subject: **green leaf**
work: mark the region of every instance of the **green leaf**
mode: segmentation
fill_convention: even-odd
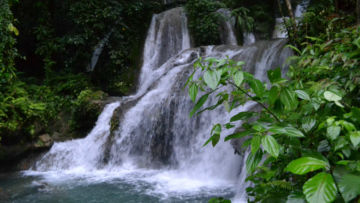
[[[263,138],[261,141],[265,151],[269,153],[272,156],[276,158],[279,156],[280,149],[280,145],[278,143],[275,138],[270,135],[268,135],[264,137]]]
[[[305,137],[303,133],[299,130],[293,127],[286,127],[284,128],[285,132],[285,135],[292,137]]]
[[[256,122],[254,123],[253,124],[252,129],[253,129],[258,132],[265,132],[267,128],[266,124],[260,122]]]
[[[359,145],[360,141],[360,131],[353,131],[355,132],[350,132],[350,139],[352,143],[354,146],[355,147],[357,147]]]
[[[305,183],[303,187],[303,193],[305,194],[306,198],[309,203],[329,203],[334,201],[336,197],[337,191],[335,183],[332,176],[328,173],[322,172],[323,173],[319,173],[310,179],[306,182]]]
[[[342,97],[330,91],[325,91],[324,94],[324,98],[328,101],[332,101],[334,102],[339,101],[343,98]]]
[[[254,78],[248,81],[250,86],[253,91],[257,96],[262,97],[264,95],[265,89],[263,83],[259,80]]]
[[[340,192],[341,192],[342,196],[346,202],[349,202],[355,198],[359,195],[360,195],[360,174],[352,173],[344,167],[336,167],[334,171],[334,174],[335,180],[338,184]]]
[[[345,200],[346,201],[350,201],[359,195],[360,195],[360,175],[359,175],[348,174],[343,177],[341,183],[340,181],[339,186]]]
[[[322,152],[328,152],[332,149],[331,148],[328,141],[327,140],[324,140],[320,141],[320,142],[318,146],[317,151],[321,153]]]
[[[192,83],[189,89],[189,95],[192,101],[195,102],[196,100],[196,99],[198,92],[198,87],[196,83]]]
[[[271,132],[275,134],[281,134],[279,135],[283,134],[291,137],[305,137],[303,133],[299,130],[293,127],[287,127],[271,126],[273,127],[269,128],[269,132]]]
[[[302,175],[307,173],[321,169],[329,169],[329,163],[328,163],[323,160],[311,157],[304,157],[297,159],[290,162],[284,170],[298,175]]]
[[[203,146],[205,146],[211,142],[212,142],[212,145],[214,148],[219,141],[220,139],[221,129],[221,125],[219,124],[217,124],[213,126],[211,133],[212,136],[207,140]]]
[[[252,112],[241,112],[237,114],[232,117],[231,116],[230,122],[232,122],[240,120],[244,120],[252,117],[254,113]]]
[[[348,122],[343,120],[339,121],[338,123],[344,127],[347,131],[351,132],[356,130],[356,128],[353,123]]]
[[[251,135],[253,133],[249,131],[242,131],[244,132],[240,132],[232,134],[231,134],[225,137],[224,141],[228,141],[228,140],[240,138]]]
[[[289,89],[290,88],[286,88],[282,90],[280,94],[280,100],[283,104],[287,110],[293,110],[297,108],[298,102],[298,101],[295,95],[295,92]]]
[[[286,127],[276,126],[272,126],[269,128],[269,132],[271,132],[275,134],[285,134],[285,129],[284,128]]]
[[[288,196],[286,203],[306,203],[305,198],[302,194],[292,194]]]
[[[348,143],[348,141],[344,138],[346,137],[340,136],[336,141],[334,149],[334,151],[337,151],[343,149]]]
[[[310,96],[304,91],[300,90],[296,90],[295,93],[297,94],[298,98],[305,100],[310,101]]]
[[[269,70],[267,73],[269,80],[272,84],[276,84],[275,83],[282,80],[281,75],[281,69],[279,68],[277,68],[273,70]]]
[[[311,131],[316,124],[316,120],[313,118],[307,117],[303,119],[302,124],[302,129],[306,132],[307,132]]]
[[[292,45],[288,45],[285,47],[288,47],[295,51],[300,55],[301,55],[301,51],[296,47]]]
[[[219,141],[220,139],[220,134],[214,134],[212,137],[212,145],[214,148]]]
[[[251,153],[250,152],[246,161],[246,167],[248,174],[252,174],[255,170],[261,161],[263,155],[262,150],[258,150],[255,154]]]
[[[278,99],[279,93],[279,88],[277,86],[273,86],[270,90],[269,95],[269,102],[270,104],[274,104],[277,99]]]
[[[244,61],[240,61],[236,63],[236,66],[241,66],[245,65],[245,62]]]
[[[215,71],[210,69],[206,71],[203,77],[205,82],[211,89],[215,90],[219,83],[221,78],[221,76],[218,71]]]
[[[216,126],[215,124],[211,132],[213,138],[212,139],[212,143],[213,147],[219,142],[220,138],[221,130],[221,126],[220,124],[216,124]]]
[[[327,134],[326,134],[328,138],[332,140],[336,140],[340,134],[341,128],[342,127],[338,126],[333,125],[327,128]]]
[[[234,84],[235,82],[236,86],[240,87],[244,79],[244,73],[241,71],[239,71],[237,72],[233,75]]]
[[[195,105],[193,109],[190,113],[190,117],[192,117],[196,112],[197,111],[202,107],[208,98],[208,97],[210,93],[206,93],[208,94],[203,95],[198,101]]]
[[[12,31],[17,37],[19,34],[19,32],[17,28],[11,23],[8,25],[8,29],[11,33]]]
[[[259,149],[261,144],[261,137],[259,136],[254,136],[251,141],[251,153],[255,154]]]

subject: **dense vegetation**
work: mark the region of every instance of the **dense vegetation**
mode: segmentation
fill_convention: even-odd
[[[250,1],[238,0],[234,1],[230,0],[217,1],[211,0],[188,0],[186,4],[186,8],[189,19],[189,27],[193,37],[195,45],[197,46],[213,44],[220,44],[219,23],[223,20],[227,20],[228,16],[224,16],[218,9],[228,9],[231,13],[231,17],[235,18],[236,22],[235,26],[238,34],[237,37],[239,42],[243,41],[241,33],[246,32],[253,32],[257,34],[259,39],[270,39],[272,30],[274,25],[274,16],[276,13],[273,8],[276,5],[274,0],[265,0],[267,1],[259,0]]]
[[[201,59],[194,65],[204,73],[200,80],[188,80],[190,98],[195,102],[199,91],[206,91],[198,100],[191,115],[203,110],[210,110],[222,104],[230,111],[249,101],[257,102],[262,108],[261,112],[241,112],[225,124],[216,124],[207,143],[218,144],[222,128],[233,128],[232,122],[242,120],[243,125],[240,131],[224,137],[225,141],[244,138],[243,149],[249,147],[251,152],[247,159],[248,180],[254,184],[246,190],[252,202],[359,202],[360,188],[360,102],[359,98],[360,92],[360,55],[359,0],[313,0],[300,23],[291,17],[286,23],[286,28],[289,33],[289,43],[295,54],[290,60],[290,68],[287,76],[282,75],[279,69],[268,71],[269,84],[260,81],[250,74],[242,70],[243,63],[224,59]],[[103,100],[109,95],[121,96],[129,94],[135,89],[138,69],[141,62],[141,51],[152,14],[179,4],[163,5],[161,0],[127,0],[33,1],[3,0],[0,4],[0,147],[36,142],[39,135],[45,133],[54,134],[63,127],[63,133],[71,137],[84,136],[94,122],[101,106],[96,100]],[[189,26],[196,46],[220,43],[219,34],[219,23],[224,17],[217,11],[222,8],[229,9],[236,19],[237,35],[241,42],[242,32],[254,32],[258,39],[270,39],[275,17],[293,15],[289,7],[294,6],[301,1],[261,0],[189,0],[184,3],[189,19]],[[219,87],[225,85],[233,86],[233,92],[220,92],[218,105],[201,109],[209,95]],[[94,71],[88,73],[94,49],[105,46]],[[223,199],[214,199],[213,202],[228,202]],[[0,160],[4,158],[0,149]]]
[[[251,202],[306,202],[316,203],[339,202],[358,202],[360,197],[360,105],[359,100],[360,88],[360,27],[356,25],[355,1],[345,1],[341,8],[336,2],[328,1],[320,1],[312,4],[300,25],[296,25],[295,29],[290,28],[291,47],[296,55],[290,58],[290,68],[287,77],[281,75],[280,69],[268,70],[268,84],[257,79],[251,74],[242,70],[243,63],[224,59],[201,59],[195,64],[195,68],[200,69],[204,74],[197,80],[189,79],[189,94],[192,100],[196,100],[199,89],[206,92],[197,101],[191,115],[204,110],[211,110],[222,104],[230,111],[250,101],[256,102],[262,107],[261,111],[242,112],[232,117],[228,123],[214,125],[210,138],[205,144],[211,143],[214,147],[220,140],[222,128],[234,128],[233,122],[242,121],[242,128],[233,134],[225,136],[224,140],[245,139],[242,145],[242,149],[250,148],[250,153],[246,161],[246,166],[248,174],[247,180],[254,184],[246,189]],[[216,92],[219,100],[215,106],[201,108],[209,96],[225,84],[233,87],[232,91]],[[213,199],[212,202],[228,202],[223,199]],[[289,21],[288,27],[293,26],[294,22]]]
[[[54,133],[60,120],[65,124],[61,126],[70,126],[63,135],[84,136],[92,126],[101,107],[91,104],[91,100],[104,99],[107,94],[116,95],[127,95],[135,88],[137,71],[140,64],[141,52],[148,25],[153,13],[163,9],[159,1],[116,1],[112,0],[102,1],[96,0],[71,2],[73,1],[30,1],[5,0],[0,2],[0,78],[0,142],[3,146],[22,144],[35,140],[40,133]],[[87,72],[94,50],[106,36],[104,49],[98,62],[93,72]]]

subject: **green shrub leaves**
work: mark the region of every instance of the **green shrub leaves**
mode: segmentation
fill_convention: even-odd
[[[287,80],[282,77],[280,69],[268,70],[268,76],[271,86],[257,79],[251,74],[242,70],[242,65],[230,60],[225,61],[212,58],[211,61],[200,61],[203,74],[195,83],[199,85],[199,89],[209,94],[215,91],[218,99],[217,104],[204,109],[211,110],[219,104],[223,104],[229,112],[249,101],[257,103],[261,110],[257,111],[240,112],[231,117],[229,122],[224,125],[227,129],[236,129],[231,135],[225,135],[224,140],[240,139],[243,149],[249,148],[246,166],[248,174],[247,181],[251,181],[253,185],[247,189],[248,195],[253,198],[255,202],[296,202],[327,203],[333,202],[336,198],[340,201],[349,202],[359,198],[360,192],[360,159],[360,111],[358,98],[360,83],[360,60],[354,58],[354,53],[359,51],[357,46],[352,41],[360,35],[360,29],[351,28],[337,34],[339,39],[326,41],[320,38],[308,38],[316,44],[308,44],[302,51],[298,50],[301,55],[292,58],[296,61],[290,68],[289,75],[291,79]],[[213,142],[213,146],[219,142],[220,134],[220,124],[216,124],[207,143]],[[199,99],[194,108],[203,105],[202,99]],[[194,91],[190,85],[190,96],[194,99]],[[346,172],[339,172],[338,167],[343,167]],[[233,88],[220,88],[226,85]]]
[[[303,189],[305,195],[307,200],[311,203],[329,203],[335,200],[337,191],[335,183],[332,176],[330,174],[326,173],[320,173],[311,178],[304,184]]]
[[[267,152],[272,156],[276,158],[279,156],[280,150],[280,146],[276,140],[275,138],[270,135],[263,137],[262,141],[261,139],[262,147],[263,145],[265,151]]]
[[[321,169],[329,169],[329,164],[323,160],[318,159],[311,157],[303,157],[298,159],[297,159],[289,163],[285,169],[285,171],[288,171],[294,173],[294,174],[303,175],[309,172],[315,171]]]

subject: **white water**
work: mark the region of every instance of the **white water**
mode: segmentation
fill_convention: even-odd
[[[144,93],[150,84],[154,82],[162,72],[156,70],[171,57],[176,55],[182,50],[190,48],[190,39],[189,32],[187,26],[187,19],[183,8],[175,8],[160,14],[155,14],[152,19],[150,27],[146,39],[143,57],[143,65],[141,69],[139,84],[137,95]]]
[[[107,34],[106,35],[97,45],[94,50],[90,63],[87,68],[88,73],[89,72],[94,71],[95,68],[99,58],[107,42],[108,42],[111,35],[113,31],[112,31]]]
[[[244,47],[222,45],[218,46],[210,46],[190,49],[190,41],[186,23],[186,18],[181,7],[154,16],[148,34],[144,51],[144,60],[137,93],[131,96],[123,98],[118,102],[107,105],[97,121],[96,125],[86,138],[59,143],[55,143],[51,150],[44,156],[28,174],[43,176],[45,181],[52,182],[65,182],[70,179],[78,178],[85,179],[88,183],[104,182],[119,178],[141,185],[141,182],[151,183],[152,188],[147,189],[147,193],[153,195],[159,195],[165,198],[180,195],[198,195],[204,193],[214,195],[228,195],[232,193],[237,193],[235,201],[241,202],[246,199],[244,180],[246,176],[244,158],[234,154],[234,150],[230,143],[221,141],[215,148],[209,146],[201,147],[209,137],[213,124],[228,122],[230,118],[238,112],[248,110],[254,107],[254,103],[249,103],[228,114],[222,107],[210,112],[205,112],[192,118],[188,116],[194,104],[190,100],[186,92],[182,89],[187,79],[193,70],[193,64],[199,56],[204,57],[231,58],[238,61],[242,60],[246,62],[245,70],[255,74],[259,79],[265,80],[265,74],[268,69],[275,68],[282,65],[285,60],[291,53],[288,49],[284,49],[285,40],[263,41]],[[124,114],[116,115],[121,125],[114,135],[110,137],[110,120],[116,108],[120,108]],[[206,105],[216,102],[215,97],[210,97]],[[234,130],[224,130],[222,136],[229,134]],[[233,123],[240,127],[242,123]]]
[[[306,11],[308,6],[309,6],[310,2],[310,0],[304,0],[299,4],[298,4],[295,10],[295,16],[298,21],[301,21],[301,19]]]
[[[231,15],[231,11],[227,9],[221,8],[223,9],[219,9],[217,12],[221,14],[223,18],[220,24],[220,31],[221,29],[220,36],[221,42],[222,44],[231,45],[236,45],[238,44],[235,33],[235,18]]]
[[[244,33],[243,34],[243,45],[245,46],[250,45],[256,42],[256,39],[254,34],[252,33],[246,32]]]
[[[106,140],[110,134],[110,125],[109,123],[114,111],[120,104],[119,102],[115,102],[106,106],[101,114],[98,119],[95,126],[86,138],[57,143],[54,144],[51,149],[41,160],[46,160],[50,159],[52,162],[41,162],[42,164],[36,164],[36,170],[43,171],[63,169],[67,169],[85,171],[93,170],[95,165],[100,161],[103,154],[102,151],[102,146],[105,144]]]

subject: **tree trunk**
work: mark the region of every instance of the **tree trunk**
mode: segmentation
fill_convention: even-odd
[[[286,22],[285,16],[282,10],[281,0],[280,2],[280,0],[277,0],[278,5],[279,9],[279,11],[283,20],[283,22],[285,26],[286,30],[288,34],[288,36],[291,31],[291,29],[289,28],[287,23]]]
[[[295,21],[295,19],[291,4],[290,0],[285,0],[287,7],[289,15],[291,19],[291,20]]]

